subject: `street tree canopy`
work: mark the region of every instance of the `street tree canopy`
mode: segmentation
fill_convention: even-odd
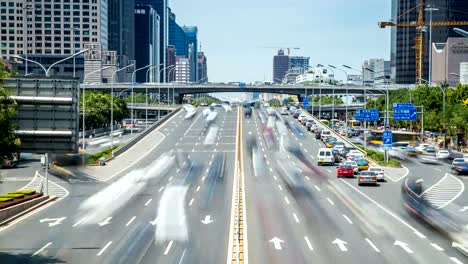
[[[3,160],[12,158],[13,154],[17,152],[18,148],[17,139],[14,133],[15,127],[11,120],[15,115],[15,111],[14,106],[15,102],[9,98],[9,94],[2,84],[4,79],[9,77],[12,73],[5,68],[4,64],[0,61],[0,162],[3,163]]]
[[[105,126],[110,124],[111,120],[111,95],[106,93],[93,91],[90,91],[85,93],[85,110],[86,114],[85,117],[85,121],[87,129],[92,128],[97,128]],[[127,106],[125,102],[121,99],[117,97],[114,97],[114,121],[119,122],[123,119],[128,116],[127,110]],[[80,100],[80,108],[82,111],[83,107],[82,100]],[[82,112],[80,118],[82,120]]]

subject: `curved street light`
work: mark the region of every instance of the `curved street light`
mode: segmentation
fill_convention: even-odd
[[[131,136],[133,135],[134,121],[134,93],[135,75],[137,71],[143,70],[152,66],[154,65],[150,64],[143,67],[136,69],[132,72],[132,74],[131,81],[132,79],[131,86],[131,103],[132,101],[131,108]],[[147,99],[147,95],[146,93],[146,97]],[[146,108],[147,110],[147,106],[146,104]],[[147,122],[147,119],[146,120]]]

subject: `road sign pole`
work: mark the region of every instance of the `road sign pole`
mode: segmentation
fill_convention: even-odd
[[[422,108],[421,123],[421,139],[423,143],[424,141],[424,107],[422,104]]]

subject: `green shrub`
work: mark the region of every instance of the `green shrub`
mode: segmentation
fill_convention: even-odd
[[[1,195],[0,198],[22,198],[26,195],[22,194],[9,193],[7,194]]]
[[[106,159],[111,157],[112,155],[112,151],[118,148],[121,145],[117,145],[112,148],[107,149],[101,152],[96,153],[92,155],[88,158],[88,162],[91,163],[95,163],[102,157]]]
[[[0,197],[0,203],[3,202],[8,202],[13,200],[15,198],[8,198],[4,197],[6,198]]]
[[[34,190],[19,190],[11,193],[16,194],[32,195],[36,193],[36,191]]]

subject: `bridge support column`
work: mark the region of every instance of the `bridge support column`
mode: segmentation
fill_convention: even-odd
[[[174,96],[176,105],[177,104],[183,104],[183,102],[184,94],[175,93]]]

